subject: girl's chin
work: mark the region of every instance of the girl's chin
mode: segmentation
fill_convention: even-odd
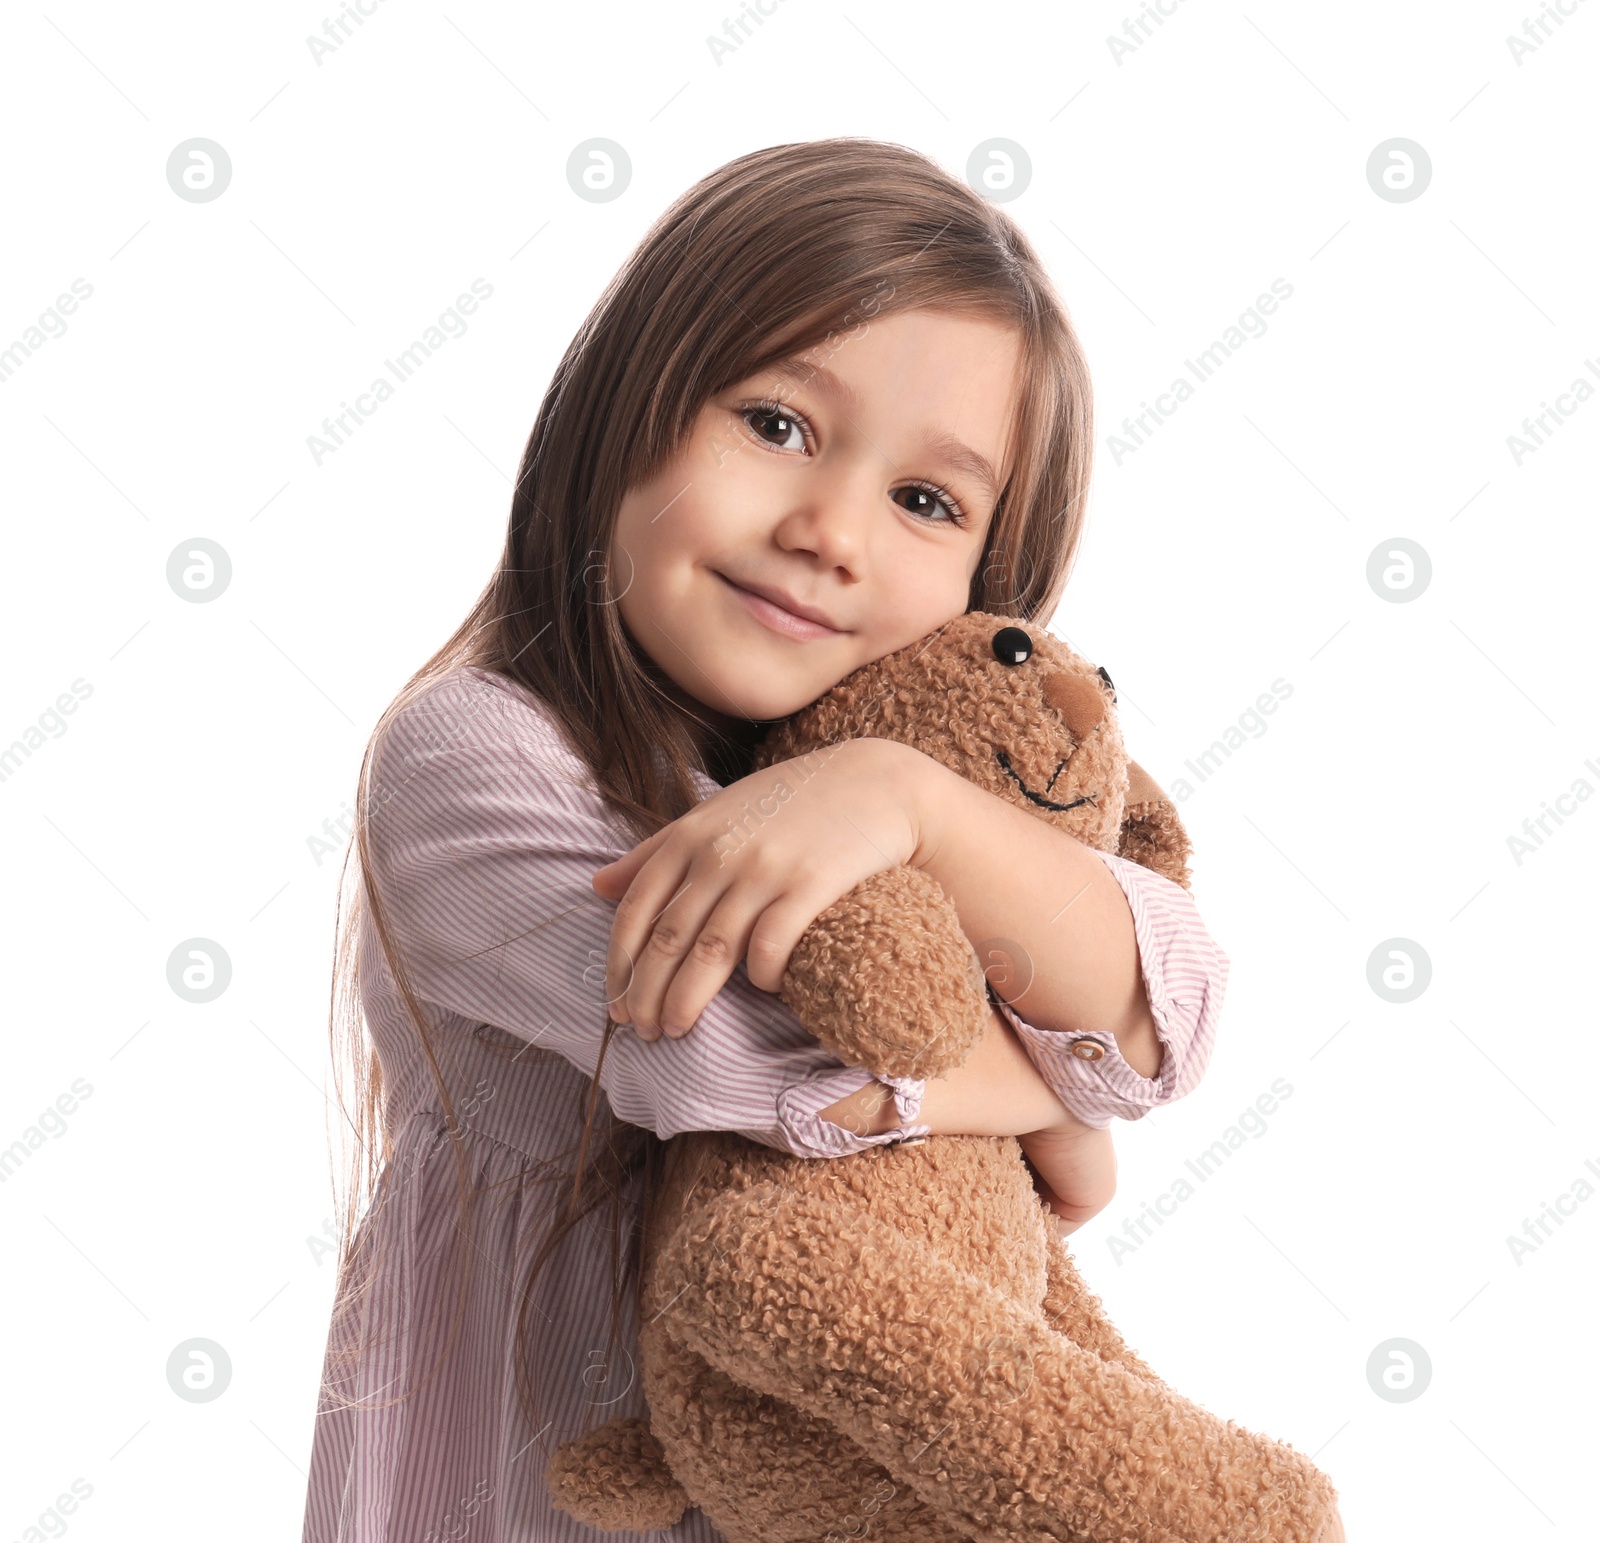
[[[825,694],[836,682],[831,679],[816,681],[788,678],[781,682],[769,671],[759,691],[751,691],[748,679],[723,679],[721,671],[713,669],[700,677],[711,700],[703,704],[704,710],[715,714],[730,727],[761,725],[782,721]],[[732,651],[724,657],[739,660],[740,654]]]

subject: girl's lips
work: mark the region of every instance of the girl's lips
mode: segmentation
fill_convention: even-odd
[[[741,601],[754,617],[774,632],[794,639],[807,640],[838,637],[846,634],[837,630],[802,617],[766,599],[740,587],[718,572],[715,576]]]

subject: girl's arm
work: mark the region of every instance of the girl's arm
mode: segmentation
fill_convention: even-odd
[[[1026,1052],[1067,1107],[1084,1122],[1104,1129],[1113,1117],[1134,1119],[1193,1090],[1209,1062],[1229,968],[1227,957],[1210,937],[1187,889],[1139,864],[1081,843],[1055,827],[978,787],[921,753],[901,746],[918,812],[919,841],[912,862],[928,871],[953,899],[964,931],[988,967],[1002,957],[1007,971],[991,988]]]
[[[1012,968],[1004,987],[1028,1017],[996,998],[1034,1065],[1074,1116],[1100,1130],[1114,1117],[1136,1118],[1192,1089],[1206,1065],[1227,962],[1208,936],[1185,889],[1139,865],[1082,844],[899,742],[865,737],[830,747],[826,755],[775,763],[721,789],[593,876],[596,892],[619,903],[604,969],[612,1015],[651,1041],[685,1037],[746,955],[750,982],[776,994],[795,945],[817,915],[871,874],[904,862],[924,866],[956,903],[959,923],[986,963],[1003,950]]]
[[[607,1020],[604,965],[616,907],[593,893],[593,872],[629,849],[631,838],[594,788],[589,772],[542,710],[487,675],[467,670],[446,677],[396,715],[375,752],[369,786],[369,845],[376,887],[411,981],[443,1044],[441,1064],[448,1071],[472,1025],[486,1022],[561,1055],[587,1076],[594,1073]],[[629,1028],[614,1030],[601,1067],[601,1084],[614,1113],[665,1138],[687,1130],[732,1130],[799,1157],[831,1157],[929,1132],[918,1119],[924,1084],[918,1079],[874,1079],[865,1069],[845,1066],[818,1043],[779,998],[753,986],[741,965],[704,1011],[695,1035],[647,1042]],[[826,1120],[817,1112],[871,1083],[888,1101],[871,1131]]]
[[[1036,1182],[1065,1235],[1101,1211],[1115,1195],[1116,1163],[1109,1129],[1080,1121],[1063,1104],[1039,1072],[1000,1008],[991,1007],[989,1026],[964,1063],[943,1077],[927,1080],[919,1118],[932,1135],[1016,1136],[1036,1175]],[[882,1134],[896,1116],[884,1090],[868,1086],[821,1111],[821,1116],[857,1133]]]
[[[1012,1028],[998,1009],[991,1007],[989,1024],[966,1061],[945,1075],[925,1081],[919,1120],[934,1135],[1024,1136],[1036,1132],[1090,1129],[1070,1114],[1035,1066]],[[820,1117],[862,1133],[881,1134],[893,1128],[896,1118],[893,1101],[882,1086],[872,1082],[820,1111]]]

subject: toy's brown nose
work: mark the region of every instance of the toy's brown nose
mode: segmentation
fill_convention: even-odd
[[[1042,686],[1042,693],[1046,701],[1058,712],[1075,739],[1082,742],[1098,725],[1104,716],[1105,698],[1099,685],[1089,678],[1071,672],[1056,672],[1047,677]]]

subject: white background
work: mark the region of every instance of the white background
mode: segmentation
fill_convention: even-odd
[[[3,349],[80,277],[94,293],[0,385],[6,644],[0,747],[22,738],[79,679],[93,692],[0,781],[9,1028],[0,1146],[20,1140],[79,1078],[92,1090],[0,1183],[9,1337],[1,1537],[297,1537],[334,1266],[312,1246],[329,1214],[326,1009],[337,860],[315,860],[309,838],[347,813],[367,732],[395,690],[465,614],[499,554],[513,469],[555,360],[653,216],[700,175],[749,148],[852,132],[917,145],[960,176],[975,145],[1002,136],[1027,150],[1032,182],[1007,207],[1044,254],[1084,342],[1095,381],[1100,443],[1085,551],[1052,626],[1115,675],[1133,752],[1168,787],[1280,678],[1289,697],[1181,806],[1196,845],[1196,898],[1234,968],[1212,1070],[1187,1100],[1118,1130],[1120,1192],[1073,1246],[1129,1342],[1190,1398],[1310,1453],[1338,1484],[1350,1540],[1596,1538],[1593,1295],[1600,1226],[1592,958],[1600,807],[1586,800],[1518,863],[1507,840],[1580,779],[1600,789],[1600,720],[1592,683],[1598,403],[1586,401],[1518,465],[1507,439],[1600,357],[1593,279],[1599,5],[1584,4],[1518,61],[1526,3],[1229,7],[1183,3],[1119,62],[1105,42],[1133,12],[1119,1],[932,14],[925,5],[788,1],[718,64],[721,5],[427,8],[389,0],[319,65],[306,43],[328,12],[305,4],[25,7],[5,14]],[[306,440],[479,277],[494,293],[456,337],[320,467]],[[1143,446],[1117,464],[1107,438],[1281,277],[1294,294]],[[1149,1238],[1119,1260],[1108,1243],[1279,1077],[1293,1093]],[[628,149],[633,182],[609,204],[576,198],[564,173],[573,146],[598,135]],[[190,937],[214,938],[233,961],[230,989],[202,1006],[167,986],[168,955]],[[194,136],[226,148],[233,180],[214,202],[185,202],[167,184],[168,154]],[[167,1356],[191,1337],[223,1345],[233,1368],[223,1397],[191,1404],[167,1386]],[[214,604],[186,604],[166,581],[170,554],[201,536],[227,551],[233,580]],[[1394,136],[1425,147],[1433,175],[1422,197],[1391,203],[1368,186],[1368,154]],[[1426,950],[1432,982],[1414,1002],[1386,1002],[1367,983],[1372,950],[1398,936]],[[1421,1397],[1393,1403],[1369,1385],[1368,1357],[1392,1338],[1422,1346],[1432,1370]],[[1428,589],[1400,604],[1368,585],[1368,555],[1399,536],[1428,552]],[[1561,1196],[1572,1213],[1518,1261],[1506,1240]],[[75,1479],[88,1499],[40,1523]]]

